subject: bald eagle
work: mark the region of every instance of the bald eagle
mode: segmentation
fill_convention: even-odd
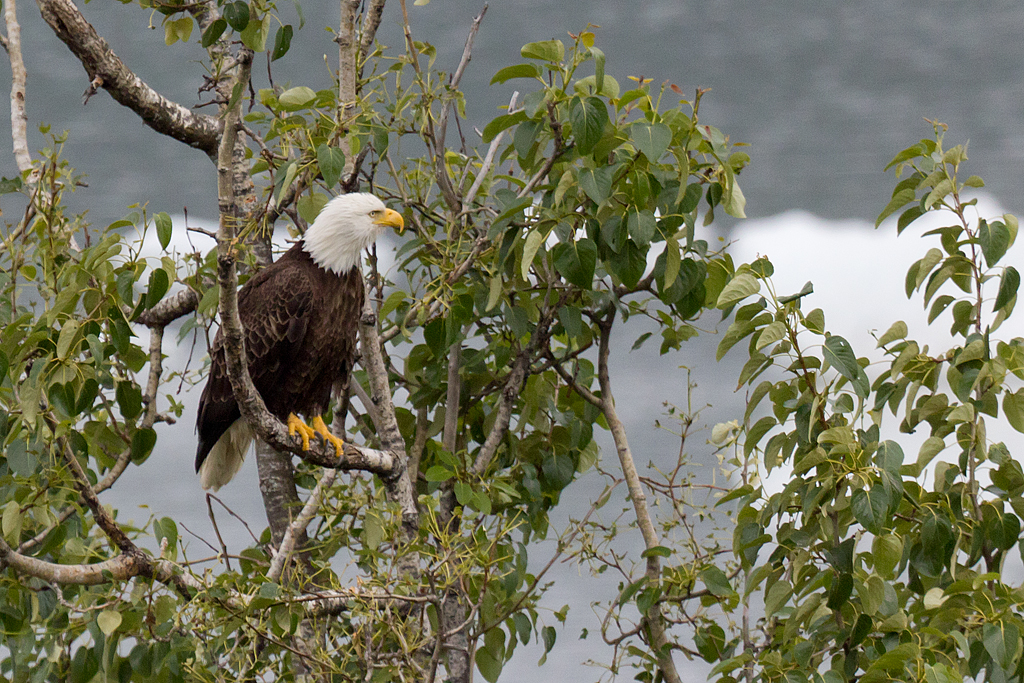
[[[320,416],[328,405],[333,385],[347,380],[355,358],[357,329],[364,294],[361,255],[387,226],[402,230],[403,217],[370,193],[353,193],[336,197],[328,202],[300,241],[273,263],[250,278],[238,293],[238,308],[244,332],[249,373],[270,412],[289,425],[289,434],[299,433],[307,450],[311,436],[318,433],[333,444],[340,456],[344,444],[330,433]],[[240,468],[254,435],[241,415],[227,375],[222,335],[218,332],[211,349],[212,367],[200,400],[196,429],[199,436],[195,464],[203,488],[217,490],[229,482]],[[312,428],[296,416],[298,412],[312,419]]]

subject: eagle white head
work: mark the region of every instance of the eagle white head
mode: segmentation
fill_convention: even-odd
[[[404,228],[404,221],[399,213],[386,207],[380,199],[370,193],[351,193],[336,197],[327,203],[304,235],[303,248],[319,266],[340,276],[360,264],[362,252],[371,245],[388,226],[400,231]]]

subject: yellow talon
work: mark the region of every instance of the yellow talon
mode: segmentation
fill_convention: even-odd
[[[309,450],[310,438],[317,433],[314,429],[305,424],[302,420],[293,413],[288,416],[287,424],[290,436],[295,436],[297,432],[302,440],[302,450]]]
[[[313,421],[312,425],[314,430],[318,433],[328,442],[332,443],[335,447],[336,453],[339,458],[343,456],[344,442],[339,438],[332,434],[327,426],[324,422],[321,416],[316,416]]]

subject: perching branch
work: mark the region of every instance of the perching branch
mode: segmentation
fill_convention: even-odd
[[[196,113],[160,95],[129,69],[113,51],[104,39],[100,37],[71,0],[36,0],[43,18],[55,33],[81,62],[90,82],[97,81],[118,102],[138,114],[144,123],[156,131],[203,151],[212,157],[216,153],[220,137],[220,124],[216,118]]]

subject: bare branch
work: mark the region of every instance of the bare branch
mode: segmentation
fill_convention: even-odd
[[[135,112],[152,129],[212,155],[216,152],[220,136],[220,124],[216,118],[195,113],[157,93],[123,63],[80,12],[72,0],[36,0],[43,18],[55,33],[81,62],[91,82],[97,78],[116,101]]]
[[[310,521],[317,512],[325,490],[331,486],[337,474],[336,470],[325,470],[317,484],[311,493],[297,518],[291,523],[286,531],[278,549],[272,560],[267,576],[268,581],[279,582],[287,560],[295,548],[297,539],[301,532],[304,532]]]
[[[498,149],[507,131],[503,130],[494,138],[490,144],[477,176],[467,193],[463,201],[462,212],[466,211],[478,192],[492,165]],[[519,92],[515,91],[510,99],[508,107],[508,113],[513,113],[516,105]]]
[[[162,300],[153,307],[143,312],[137,320],[141,323],[149,327],[165,326],[170,323],[195,311],[200,299],[199,294],[194,289],[186,289]]]
[[[16,13],[16,0],[7,0],[4,4],[4,13],[7,30],[7,41],[5,47],[8,53],[12,72],[11,95],[11,118],[13,145],[13,151],[19,171],[26,173],[32,169],[32,161],[27,142],[27,115],[25,107],[26,99],[26,72],[21,49],[20,27]]]
[[[484,4],[483,9],[474,19],[467,37],[463,53],[458,66],[450,79],[449,90],[453,91],[457,90],[462,77],[471,59],[473,43],[483,18],[487,11],[488,5]],[[446,140],[446,134],[448,118],[452,108],[452,102],[449,100],[444,103],[440,114],[436,139],[437,149],[444,149]]]
[[[370,386],[370,400],[375,408],[377,432],[383,447],[396,455],[396,468],[390,477],[384,477],[389,496],[401,506],[403,541],[409,542],[418,532],[418,510],[412,485],[405,468],[406,460],[405,444],[396,420],[386,366],[382,354],[376,315],[370,297],[365,298],[360,325],[361,364],[366,370]]]
[[[380,24],[384,7],[386,0],[370,0],[364,10],[362,29],[362,33],[360,41],[360,54],[363,60],[370,54],[371,48],[374,41],[377,30]]]
[[[599,321],[600,337],[598,368],[598,377],[602,395],[600,405],[613,438],[624,478],[627,484],[636,519],[645,543],[645,547],[648,551],[660,544],[647,504],[646,498],[628,442],[625,427],[618,416],[612,392],[608,362],[610,353],[610,338],[614,316],[612,312],[607,318]],[[660,603],[655,603],[647,611],[643,619],[644,625],[649,634],[649,645],[654,652],[665,680],[671,683],[681,683],[671,652],[665,632],[665,623]],[[661,579],[660,555],[648,552],[646,574],[653,586]]]

